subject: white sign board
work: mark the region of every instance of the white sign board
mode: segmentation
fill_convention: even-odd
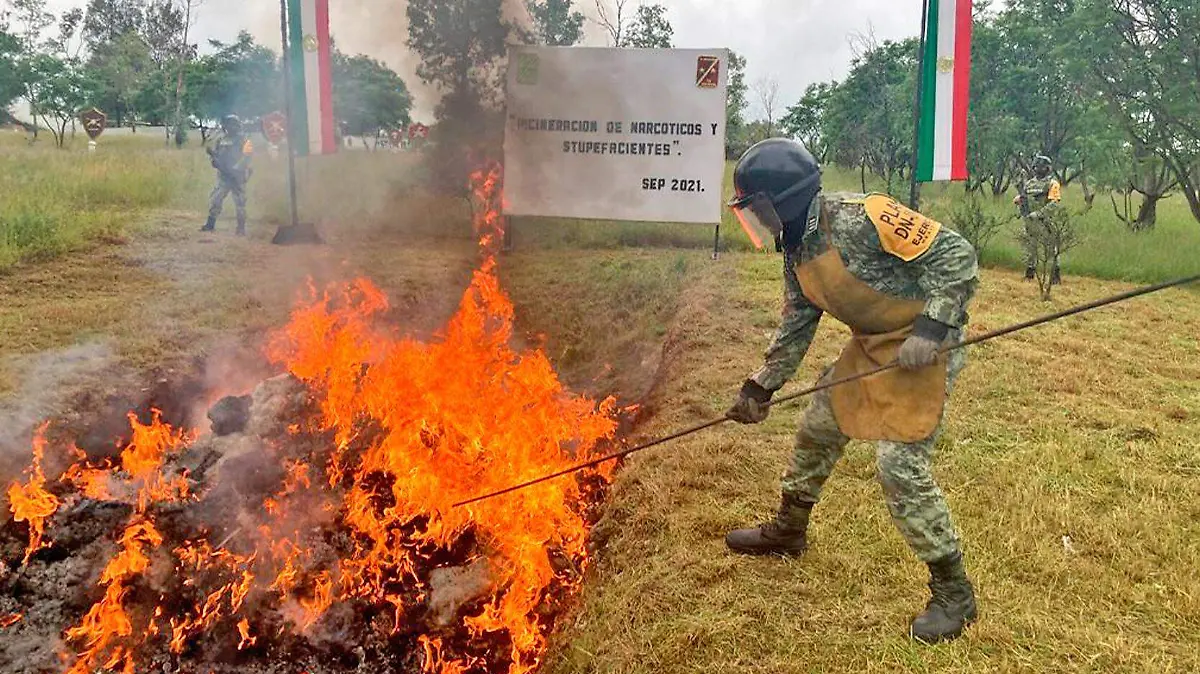
[[[504,195],[505,214],[651,222],[719,223],[725,171],[726,99],[728,52],[724,49],[640,49],[514,46],[510,48],[506,104]]]

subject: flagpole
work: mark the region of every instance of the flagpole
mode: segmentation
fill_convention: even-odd
[[[911,151],[909,208],[919,211],[919,185],[917,178],[922,111],[921,106],[924,93],[924,78],[927,31],[927,25],[929,10],[929,0],[922,0],[921,29],[919,43],[918,66],[916,75],[915,98],[914,104],[913,141]]]
[[[299,223],[298,217],[294,146],[292,134],[293,120],[291,107],[292,91],[289,45],[287,5],[287,0],[280,0],[281,12],[281,37],[284,85],[283,87],[286,122],[285,127],[287,142],[288,178],[291,225],[293,231],[297,230]],[[275,239],[279,238],[278,231]]]

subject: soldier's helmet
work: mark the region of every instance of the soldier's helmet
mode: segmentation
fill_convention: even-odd
[[[812,200],[820,190],[821,174],[819,163],[801,142],[785,138],[771,138],[757,143],[746,151],[735,166],[733,177],[735,194],[728,204],[755,245],[762,248],[768,237],[775,238],[777,245],[787,223],[802,221],[807,214]]]
[[[242,128],[241,120],[236,115],[230,114],[223,117],[221,121],[221,126],[226,132],[233,133],[240,132]]]
[[[1052,161],[1048,156],[1042,155],[1038,155],[1033,159],[1033,163],[1032,165],[1035,172],[1040,175],[1045,175],[1049,173],[1052,166]]]

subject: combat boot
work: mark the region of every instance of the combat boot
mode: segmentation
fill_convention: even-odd
[[[965,572],[961,553],[956,553],[929,564],[931,578],[928,585],[932,596],[924,612],[915,618],[910,627],[910,635],[919,641],[930,644],[959,637],[965,628],[977,619],[977,609],[972,585]]]
[[[788,556],[798,556],[807,549],[806,532],[813,504],[798,502],[784,495],[780,508],[774,519],[766,522],[755,528],[740,529],[729,532],[726,537],[726,544],[734,552],[751,555],[763,555],[774,554]]]
[[[205,232],[210,232],[215,230],[216,217],[209,216],[205,224],[200,231]]]
[[[241,236],[245,236],[246,232],[246,221],[244,217],[239,217],[237,222],[236,235]]]

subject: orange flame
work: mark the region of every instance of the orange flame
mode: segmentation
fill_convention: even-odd
[[[462,622],[471,635],[508,639],[509,674],[523,674],[537,668],[547,643],[541,614],[550,595],[575,590],[587,561],[582,481],[571,478],[550,481],[498,498],[455,509],[452,504],[556,471],[597,455],[601,443],[617,431],[615,400],[596,401],[567,392],[541,350],[518,350],[512,344],[514,307],[498,281],[494,248],[505,226],[498,206],[501,177],[495,166],[472,177],[480,207],[475,224],[484,258],[441,336],[428,344],[395,334],[378,323],[389,302],[382,291],[365,278],[330,288],[294,309],[290,322],[271,337],[267,355],[307,385],[316,403],[316,417],[289,429],[331,433],[329,449],[301,459],[284,458],[282,483],[263,503],[263,515],[244,520],[215,547],[206,540],[187,540],[161,552],[165,538],[155,526],[155,506],[193,499],[187,477],[164,469],[167,459],[188,446],[198,435],[166,425],[156,409],[149,425],[128,414],[132,435],[116,466],[90,467],[81,451],[62,479],[91,498],[129,502],[135,509],[98,581],[104,594],[64,637],[80,648],[66,674],[83,674],[103,668],[133,674],[140,649],[154,642],[180,656],[191,638],[224,621],[242,651],[259,642],[249,614],[261,600],[281,603],[296,633],[313,628],[337,601],[365,601],[395,612],[393,632],[398,633],[407,612],[438,591],[423,580],[440,551],[465,549],[486,562],[485,592]],[[58,510],[58,498],[45,491],[41,463],[45,442],[38,433],[29,483],[8,489],[15,517],[30,524],[28,556],[39,548],[46,519]],[[172,558],[181,586],[195,595],[187,610],[125,606],[153,564]],[[427,674],[459,674],[493,662],[449,652],[440,637],[419,636]],[[352,534],[339,559],[314,553],[306,536],[318,518],[344,526]],[[611,462],[585,474],[591,481],[608,479]],[[241,555],[223,547],[238,536]]]
[[[188,434],[175,431],[161,420],[161,411],[153,410],[151,424],[141,424],[134,413],[128,415],[133,437],[121,454],[122,467],[129,477],[129,486],[136,488],[136,511],[119,540],[120,549],[103,570],[99,583],[106,588],[102,599],[91,607],[78,626],[66,630],[65,637],[70,641],[82,642],[85,650],[78,655],[68,674],[86,674],[102,666],[108,669],[122,668],[123,673],[133,674],[135,650],[147,636],[157,633],[157,627],[152,618],[145,628],[135,632],[132,620],[122,605],[131,583],[145,572],[150,564],[149,553],[163,544],[163,536],[155,527],[147,510],[152,503],[179,500],[187,497],[189,491],[184,477],[168,478],[162,474],[162,465],[167,457],[192,439]]]
[[[615,403],[611,398],[598,404],[565,391],[544,352],[517,352],[510,346],[514,309],[497,280],[495,259],[490,253],[474,276],[441,340],[427,345],[375,328],[375,319],[389,306],[384,293],[364,278],[351,282],[296,310],[289,325],[272,339],[269,354],[320,394],[321,430],[334,430],[339,453],[371,422],[383,431],[362,454],[343,504],[344,520],[360,537],[354,556],[340,563],[341,596],[364,596],[386,601],[385,581],[413,571],[414,543],[448,548],[470,529],[483,544],[493,572],[494,597],[481,614],[466,621],[473,634],[506,631],[511,639],[512,673],[533,669],[546,643],[534,611],[557,576],[546,550],[555,548],[581,565],[585,557],[586,523],[572,506],[582,499],[578,482],[570,479],[547,482],[511,495],[461,508],[451,507],[458,501],[567,467],[579,459],[591,456],[598,442],[615,432]],[[476,176],[476,193],[486,205],[476,224],[485,248],[501,233],[499,213],[495,206],[498,170]],[[440,663],[429,672],[449,667]]]
[[[30,537],[22,563],[27,563],[32,555],[42,547],[42,541],[45,529],[45,521],[57,511],[59,504],[58,498],[45,489],[46,480],[41,467],[46,443],[44,434],[49,423],[44,423],[37,429],[32,442],[33,462],[28,472],[30,476],[28,483],[23,486],[18,481],[11,484],[8,491],[10,506],[15,522],[29,522]]]

